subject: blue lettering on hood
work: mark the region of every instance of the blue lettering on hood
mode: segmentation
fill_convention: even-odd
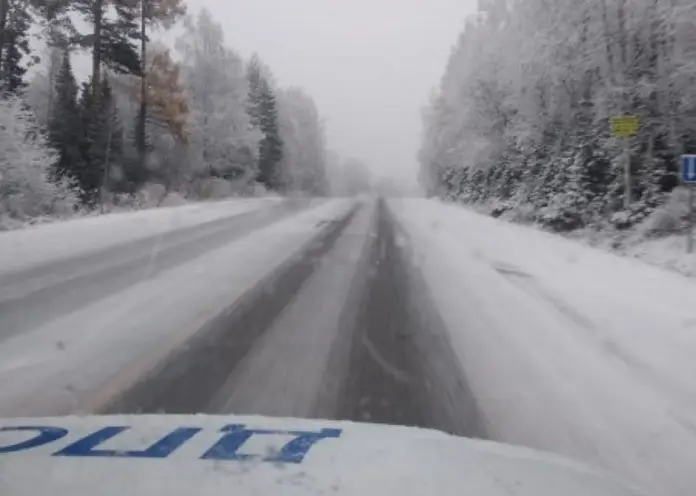
[[[39,426],[18,426],[16,427],[0,427],[0,432],[23,431],[36,431],[36,436],[28,440],[11,445],[5,446],[0,445],[0,454],[22,451],[38,447],[55,441],[63,437],[68,434],[68,430],[63,428]]]
[[[199,458],[203,460],[238,461],[254,459],[264,462],[279,463],[302,463],[311,448],[322,440],[341,437],[342,430],[329,428],[316,431],[279,430],[267,429],[250,429],[242,424],[231,424],[221,428],[222,437],[203,453]],[[165,459],[204,429],[197,427],[178,427],[144,449],[110,449],[98,448],[105,442],[115,438],[125,431],[130,430],[131,426],[105,426],[52,453],[55,457],[133,458]],[[9,445],[0,445],[0,455],[21,452],[56,442],[69,434],[68,428],[45,426],[9,426],[0,428],[0,432],[35,432],[34,436],[28,440]],[[249,453],[239,454],[239,450],[252,436],[289,436],[293,438],[274,453],[253,454]]]
[[[243,425],[234,424],[223,427],[220,431],[226,433],[220,440],[201,457],[202,459],[225,460],[233,460],[260,459],[267,462],[301,463],[311,447],[320,440],[328,438],[339,438],[341,431],[337,429],[323,429],[319,432],[270,430],[258,429],[245,429]],[[262,456],[237,453],[238,449],[254,435],[290,435],[296,437],[281,448],[279,452],[268,456]]]
[[[97,457],[155,458],[165,458],[203,429],[198,428],[182,427],[176,429],[144,450],[116,450],[94,449],[99,445],[108,440],[113,438],[130,427],[112,427],[103,428],[79,440],[55,453],[54,456]]]

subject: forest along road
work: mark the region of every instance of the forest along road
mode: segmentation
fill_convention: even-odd
[[[435,428],[462,435],[485,437],[483,424],[447,335],[417,271],[410,265],[400,230],[383,200],[363,204],[347,217],[335,221],[293,263],[246,294],[244,300],[208,323],[205,329],[151,372],[102,406],[98,413],[228,413],[339,419],[411,425]]]

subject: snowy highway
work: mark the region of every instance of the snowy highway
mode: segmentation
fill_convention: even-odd
[[[696,284],[691,280],[524,227],[511,225],[429,199],[273,199],[234,201],[73,221],[0,234],[0,416],[44,416],[77,413],[230,413],[322,418],[414,425],[556,452],[606,469],[657,494],[688,495],[696,489]]]

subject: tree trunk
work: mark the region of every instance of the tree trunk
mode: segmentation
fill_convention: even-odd
[[[141,0],[141,60],[143,65],[143,69],[141,79],[140,111],[139,115],[138,130],[139,135],[137,139],[139,165],[142,171],[145,169],[146,149],[146,134],[147,112],[147,65],[146,61],[147,49],[146,30],[147,8],[148,0]]]
[[[619,0],[617,9],[618,31],[618,36],[621,59],[621,68],[622,80],[625,85],[628,75],[628,51],[629,35],[627,26],[626,11],[626,0]]]
[[[100,190],[100,213],[104,214],[105,212],[108,183],[110,172],[110,156],[113,133],[113,122],[112,117],[113,109],[109,107],[108,112],[109,116],[107,126],[107,144],[105,154],[104,168]]]
[[[59,63],[55,54],[55,48],[52,48],[50,54],[50,58],[48,76],[49,81],[48,88],[47,102],[46,117],[46,123],[50,122],[51,115],[53,106],[54,94],[54,84],[57,72]]]
[[[614,87],[616,83],[615,64],[613,53],[613,46],[611,33],[608,16],[606,0],[602,0],[602,16],[605,38],[605,42],[609,79],[612,87]]]
[[[92,81],[93,85],[92,90],[95,96],[95,102],[101,97],[100,87],[101,75],[101,47],[103,8],[104,0],[94,0],[93,14],[94,22],[94,36],[92,60]]]
[[[9,0],[0,0],[0,81],[4,81],[5,77],[5,64],[4,55],[6,40],[6,29],[7,21],[9,10]]]

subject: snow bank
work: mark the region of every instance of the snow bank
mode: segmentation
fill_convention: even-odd
[[[696,277],[696,253],[687,254],[686,249],[686,239],[684,235],[678,236],[670,236],[665,238],[643,241],[618,250],[619,252],[631,257],[636,258],[645,262],[677,272],[690,277]]]
[[[688,190],[684,188],[677,188],[670,194],[666,203],[658,208],[641,223],[626,231],[608,229],[599,231],[587,228],[567,235],[593,246],[626,256],[639,259],[647,263],[692,277],[696,277],[696,253],[688,254],[686,250],[686,230],[688,219]]]
[[[144,238],[234,215],[277,204],[282,198],[264,198],[260,199],[240,199],[218,202],[200,203],[177,207],[163,208],[82,218],[14,231],[0,232],[0,273],[19,270],[39,264],[100,250],[112,245]]]
[[[597,233],[584,230],[571,234],[570,238],[596,248],[611,252],[619,255],[636,259],[648,264],[689,277],[696,277],[696,253],[686,253],[686,236],[682,234],[653,238],[647,238],[635,233],[625,233],[621,235],[617,233]]]
[[[696,282],[630,259],[595,250],[559,236],[489,218],[431,200],[404,200],[390,202],[412,244],[414,261],[424,273],[483,414],[494,440],[546,449],[588,462],[633,480],[657,494],[691,495],[696,484],[696,365]]]

